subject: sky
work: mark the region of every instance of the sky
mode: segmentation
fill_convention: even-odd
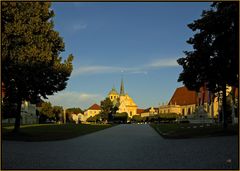
[[[79,107],[82,109],[86,109],[95,103],[100,104],[100,101],[105,99],[113,85],[119,93],[121,80],[123,78],[125,90],[133,99],[139,108],[147,108],[152,106],[156,107],[169,101],[174,92],[177,87],[183,86],[182,82],[177,82],[178,76],[182,71],[182,67],[175,62],[179,58],[184,57],[183,51],[188,51],[193,49],[186,41],[195,34],[186,26],[201,17],[202,11],[210,8],[210,2],[53,2],[51,7],[56,15],[53,19],[55,28],[63,39],[65,43],[65,51],[60,54],[64,59],[71,53],[74,57],[72,73],[68,81],[66,89],[48,97],[50,102],[54,105],[60,105],[65,108],[74,107]]]

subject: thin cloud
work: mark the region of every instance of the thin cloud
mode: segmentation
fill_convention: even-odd
[[[129,73],[134,74],[145,74],[145,75],[149,73],[146,71],[133,71]]]
[[[73,71],[72,76],[79,75],[89,74],[110,73],[120,72],[124,69],[119,67],[105,66],[80,66],[80,67],[74,70]]]
[[[154,69],[156,69],[164,67],[174,67],[178,66],[176,59],[172,59],[158,59],[151,62],[145,65],[136,67],[127,67],[109,66],[103,66],[99,65],[87,66],[80,66],[77,68],[73,70],[72,76],[84,75],[89,74],[99,74],[116,73],[135,74],[148,74],[148,71]]]
[[[82,93],[71,91],[62,91],[54,95],[50,96],[48,96],[48,100],[45,101],[49,101],[54,105],[58,105],[62,106],[66,108],[75,107],[80,107],[81,109],[85,109],[92,105],[94,103],[99,103],[103,98],[102,96],[98,94]]]
[[[73,70],[72,76],[82,75],[89,74],[99,74],[106,73],[104,74],[118,73],[135,74],[147,74],[147,71],[144,70],[144,68],[138,67],[123,67],[105,66],[81,66],[78,68]]]
[[[74,31],[77,31],[82,30],[87,28],[87,24],[83,23],[76,23],[78,24],[74,24],[72,28],[73,28]]]
[[[174,67],[178,66],[177,60],[172,58],[166,58],[164,59],[158,59],[153,61],[146,66],[151,67],[160,68],[163,67]]]

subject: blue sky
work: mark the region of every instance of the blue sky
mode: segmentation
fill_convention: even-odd
[[[185,41],[194,34],[186,25],[201,17],[202,10],[208,9],[211,3],[207,2],[53,2],[51,7],[55,13],[54,22],[55,28],[63,38],[65,43],[65,51],[61,55],[64,59],[71,53],[74,55],[73,70],[66,89],[49,97],[49,101],[54,105],[61,105],[65,107],[78,107],[85,109],[94,103],[98,103],[105,98],[113,86],[119,91],[120,87],[121,77],[124,80],[125,90],[134,100],[139,108],[146,108],[152,106],[156,107],[160,104],[168,102],[177,87],[182,86],[182,83],[177,82],[179,74],[183,68],[177,64],[176,59],[184,56],[183,51],[193,49]]]

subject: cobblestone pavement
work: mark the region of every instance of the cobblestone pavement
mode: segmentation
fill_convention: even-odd
[[[238,169],[238,136],[233,136],[187,139],[164,139],[155,132],[149,125],[124,124],[73,139],[59,141],[43,142],[28,142],[2,141],[2,169]],[[230,159],[232,162],[225,162]]]

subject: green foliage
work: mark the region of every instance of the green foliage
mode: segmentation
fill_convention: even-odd
[[[51,106],[53,105],[49,102],[44,102],[41,104],[41,108],[37,110],[37,112],[39,116],[39,122],[42,123],[46,122],[47,118],[48,119],[58,122],[58,121],[62,121],[63,117],[63,107],[61,106]]]
[[[53,108],[50,102],[43,102],[40,110],[39,111],[40,117],[43,115],[47,117],[48,118],[54,119],[55,118],[55,114],[53,112]]]
[[[226,128],[227,124],[226,97],[226,85],[238,87],[239,83],[239,49],[238,45],[239,21],[239,2],[215,2],[211,5],[211,9],[207,11],[203,11],[201,18],[188,25],[188,27],[193,31],[197,33],[186,42],[191,45],[192,45],[194,50],[185,52],[185,57],[178,59],[177,62],[183,67],[183,71],[179,76],[178,81],[183,81],[187,88],[191,90],[199,91],[199,87],[206,85],[207,89],[214,93],[221,91],[223,92],[223,105],[224,121],[223,123]]]
[[[64,120],[63,119],[63,107],[61,106],[53,106],[53,107],[52,111],[55,117],[57,122],[60,121]]]
[[[108,98],[104,99],[106,100],[101,101],[101,106],[100,104],[101,108],[101,116],[103,120],[112,120],[113,118],[113,114],[115,114],[118,109],[118,107],[113,105],[112,101]]]
[[[102,112],[103,113],[110,114],[111,113],[114,106],[113,105],[113,104],[109,98],[104,99],[106,100],[101,101],[101,106],[100,104]]]
[[[101,112],[100,114],[101,118],[103,121],[108,120],[109,120],[109,116],[112,114],[108,113]]]
[[[49,2],[8,2],[6,1],[1,3],[2,29],[2,39],[1,43],[2,61],[2,80],[6,89],[5,96],[5,100],[11,103],[17,103],[15,131],[19,130],[20,122],[21,102],[24,100],[35,102],[41,96],[45,98],[47,95],[51,95],[65,88],[70,75],[72,71],[72,64],[73,56],[69,55],[67,59],[62,62],[62,58],[58,55],[64,51],[64,43],[58,32],[54,30],[53,20],[54,12],[50,9],[51,3]]]
[[[102,115],[101,114],[97,114],[99,115],[91,116],[85,121],[90,122],[96,122],[100,121],[101,118],[102,120]]]
[[[13,118],[15,117],[16,109],[16,104],[13,104],[7,101],[3,101],[1,104],[1,110],[2,118]]]
[[[70,108],[66,109],[66,114],[73,114],[74,113],[75,114],[82,113],[84,112],[80,109],[82,108]]]
[[[84,113],[83,112],[81,109],[82,108],[69,108],[67,109],[66,110],[66,118],[67,122],[76,122],[72,120],[72,114]]]
[[[140,115],[135,115],[132,117],[132,121],[140,122],[144,120],[143,119]]]
[[[238,43],[237,34],[239,30],[239,26],[238,21],[239,21],[238,12],[238,2],[214,2],[211,9],[207,11],[203,11],[201,18],[188,25],[190,29],[198,32],[186,42],[193,46],[194,51],[186,51],[185,53],[186,57],[178,59],[178,63],[183,66],[183,72],[179,76],[178,81],[182,81],[190,90],[194,90],[198,91],[200,87],[206,83],[207,88],[213,92],[218,92],[221,90],[226,89],[226,84],[231,85],[238,87],[238,66],[239,62],[238,55]]]
[[[95,121],[91,115],[89,118],[88,117],[86,121],[89,122],[95,122],[96,120]]]
[[[175,113],[161,113],[163,114],[159,114],[155,117],[166,118],[175,118],[175,119],[179,117],[179,115]]]
[[[117,121],[121,121],[126,123],[128,119],[128,114],[125,112],[121,112],[123,113],[117,113],[114,115],[114,119],[112,120]]]
[[[159,114],[151,116],[145,117],[141,117],[137,118],[138,120],[139,122],[139,120],[145,122],[160,122],[158,123],[163,122],[174,122],[179,116],[178,114],[174,113],[162,113],[160,114]],[[135,117],[138,117],[136,116],[132,118],[135,119]]]

